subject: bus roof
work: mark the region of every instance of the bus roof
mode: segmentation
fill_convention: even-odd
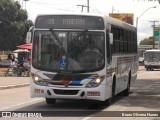
[[[106,17],[107,23],[109,23],[113,25],[118,26],[122,28],[128,29],[134,31],[138,30],[137,29],[136,27],[132,25],[127,23],[114,18],[107,16]]]
[[[144,51],[146,52],[160,52],[160,50],[156,49],[153,49],[149,50]]]
[[[95,16],[104,17],[106,15],[101,14],[87,13],[56,13],[52,14],[41,14],[37,15],[36,19],[38,16],[42,16],[55,15],[77,15],[82,16],[80,15],[85,16]]]

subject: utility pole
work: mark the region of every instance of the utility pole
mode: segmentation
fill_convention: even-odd
[[[86,7],[87,7],[87,11],[89,14],[89,0],[87,0],[87,5],[76,5],[82,7],[81,12],[83,12],[83,8]]]
[[[112,15],[114,11],[120,12],[118,11],[120,10],[117,10],[113,7],[115,6],[112,6]]]
[[[155,23],[160,21],[151,21],[149,22],[153,22],[153,50],[155,47],[155,38],[154,34],[155,28]]]
[[[87,0],[87,11],[89,14],[89,0]]]
[[[149,10],[149,9],[153,8],[157,8],[157,6],[152,6],[154,7],[150,7],[143,12],[140,16],[136,18],[136,26],[138,30],[138,21],[140,17],[143,17],[141,16]]]
[[[81,12],[83,12],[83,8],[85,7],[89,7],[88,6],[82,5],[76,5],[82,7]]]
[[[26,2],[30,0],[22,0],[25,1],[25,11],[26,9]]]

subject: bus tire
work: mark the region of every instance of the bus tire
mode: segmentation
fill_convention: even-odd
[[[116,84],[116,77],[114,75],[112,85],[112,97],[115,96]]]
[[[102,106],[107,106],[111,105],[112,99],[112,97],[111,97],[106,100],[101,102]]]
[[[55,104],[56,100],[57,99],[50,98],[46,98],[46,103],[49,104]]]
[[[130,92],[130,86],[131,82],[130,84],[131,78],[131,71],[129,74],[127,87],[123,92],[124,97],[125,96],[129,96]]]

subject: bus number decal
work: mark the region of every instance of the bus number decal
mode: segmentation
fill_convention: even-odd
[[[40,89],[36,88],[34,90],[35,93],[44,93],[44,89]]]

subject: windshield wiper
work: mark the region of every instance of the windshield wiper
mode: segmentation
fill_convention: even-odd
[[[60,46],[61,47],[62,47],[62,43],[58,37],[53,30],[54,29],[49,29],[54,37],[56,41],[57,41]]]

